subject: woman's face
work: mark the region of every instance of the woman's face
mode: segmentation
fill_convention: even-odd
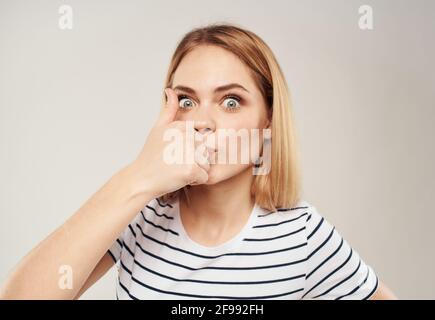
[[[237,162],[229,163],[230,143],[231,138],[226,133],[232,132],[224,129],[233,129],[233,132],[248,132],[251,138],[251,129],[259,129],[260,144],[262,140],[262,129],[269,125],[266,104],[259,90],[252,79],[249,68],[232,53],[217,46],[203,46],[196,48],[185,56],[174,73],[172,87],[178,96],[180,108],[176,116],[176,120],[190,121],[208,121],[210,129],[208,140],[216,150],[213,162],[210,166],[208,184],[214,184],[232,177],[247,169],[251,170],[252,162],[241,161],[241,152],[249,152],[251,143],[243,144],[241,138],[237,136]],[[226,160],[222,161],[225,152]],[[229,87],[219,90],[222,86]]]

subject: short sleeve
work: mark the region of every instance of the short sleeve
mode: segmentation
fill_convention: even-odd
[[[123,234],[121,234],[111,246],[108,250],[107,253],[111,256],[115,263],[120,259],[122,250],[123,248]]]
[[[106,252],[111,256],[115,263],[116,263],[120,260],[122,252],[125,248],[128,252],[128,246],[132,247],[131,244],[135,242],[136,234],[134,227],[141,218],[142,210],[137,213],[135,217],[122,232],[111,246]]]
[[[317,212],[316,207],[310,205],[309,207],[306,224],[307,246],[307,264],[305,288],[301,299],[346,300],[344,299],[361,300],[369,299],[375,292],[378,286],[378,279],[373,269],[367,264],[362,259],[359,255],[327,220]]]

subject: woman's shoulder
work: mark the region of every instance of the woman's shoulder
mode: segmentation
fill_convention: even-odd
[[[315,205],[303,200],[300,204],[306,207],[307,214],[305,220],[305,228],[307,255],[306,289],[304,291],[303,298],[320,299],[368,299],[375,291],[378,284],[378,280],[375,272],[360,256],[358,252],[341,235],[339,231]]]
[[[298,216],[302,214],[304,218],[302,219],[305,223],[307,228],[313,227],[319,227],[324,224],[330,224],[325,217],[321,211],[319,211],[317,206],[312,202],[305,199],[300,199],[295,205],[291,207],[288,211],[292,215]]]
[[[307,243],[316,239],[324,239],[335,229],[334,225],[327,220],[314,203],[305,199],[299,199],[294,205],[287,207],[276,208],[276,210],[270,210],[262,209],[262,212],[258,216],[262,222],[268,225],[278,225],[282,226],[286,225],[290,229],[304,229]]]
[[[292,209],[293,215],[303,215],[302,221],[306,230],[307,242],[310,242],[314,236],[317,238],[322,238],[327,237],[331,234],[335,227],[326,217],[321,210],[318,210],[318,206],[312,202],[305,199],[300,199]]]
[[[169,218],[170,216],[172,217],[177,206],[177,199],[171,199],[167,201],[165,201],[160,198],[154,198],[146,204],[142,211],[151,211],[158,217],[164,217]]]
[[[294,205],[286,207],[280,207],[273,210],[269,210],[261,208],[262,211],[259,217],[268,217],[272,218],[273,217],[278,220],[286,220],[291,219],[291,221],[299,220],[306,223],[306,222],[311,220],[313,213],[316,217],[319,215],[316,208],[312,203],[307,201],[304,199],[299,199]]]

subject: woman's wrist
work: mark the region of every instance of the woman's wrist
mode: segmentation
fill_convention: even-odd
[[[138,169],[136,162],[133,162],[128,165],[124,167],[113,176],[112,179],[115,183],[119,185],[122,196],[125,201],[130,202],[138,202],[144,205],[156,197],[155,191],[152,185],[151,179],[142,175]]]

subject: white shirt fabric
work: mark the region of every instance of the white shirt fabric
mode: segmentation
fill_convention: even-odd
[[[373,269],[362,260],[358,254],[341,236],[334,226],[318,213],[317,209],[302,199],[294,208],[281,209],[271,213],[255,204],[247,222],[241,231],[230,240],[218,246],[208,247],[195,242],[187,234],[180,219],[178,198],[164,205],[155,198],[141,210],[108,251],[118,266],[117,299],[290,299],[369,299],[378,287],[378,279]]]

